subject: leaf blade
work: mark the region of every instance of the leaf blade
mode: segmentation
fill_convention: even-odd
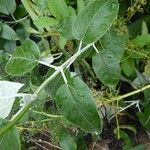
[[[40,52],[38,47],[35,42],[32,42],[34,41],[27,39],[29,40],[27,40],[20,46],[16,48],[12,56],[8,62],[5,68],[5,70],[8,74],[17,76],[20,75],[26,74],[26,73],[30,71],[37,65],[38,65],[38,61],[40,56]]]
[[[101,128],[101,121],[97,111],[96,106],[94,102],[93,97],[90,90],[89,89],[79,78],[75,78],[77,79],[72,79],[71,82],[68,83],[68,86],[66,85],[65,84],[60,87],[56,94],[56,101],[57,105],[60,109],[62,113],[68,120],[77,125],[82,129],[89,132],[100,132]]]
[[[106,32],[111,26],[114,19],[116,18],[118,11],[119,8],[118,3],[116,0],[96,0],[87,6],[77,17],[77,18],[72,27],[72,31],[75,38],[79,40],[81,40],[86,43],[90,43],[94,42],[103,36]]]

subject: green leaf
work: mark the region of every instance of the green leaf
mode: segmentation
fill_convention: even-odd
[[[141,123],[146,130],[150,131],[150,108],[149,110],[150,106],[150,103],[149,103],[145,106],[144,111],[144,112],[137,113],[139,119]]]
[[[64,83],[64,82],[63,78],[61,74],[58,74],[46,87],[45,89],[48,95],[50,95],[50,97],[55,98],[56,92],[58,91],[59,87],[63,85]],[[50,77],[48,76],[52,75],[52,73],[55,73],[50,69],[46,76],[46,77]],[[68,75],[70,75],[68,71],[66,71],[65,74],[65,75],[67,79],[71,76]]]
[[[123,139],[124,143],[123,148],[123,150],[128,150],[133,147],[132,144],[132,143],[127,133],[122,130],[120,130],[120,138]]]
[[[19,134],[18,130],[14,127],[12,128],[5,133],[1,138],[0,136],[0,150],[21,150],[21,146],[20,141]],[[7,125],[8,121],[4,120],[5,119],[0,119],[0,128],[5,127],[3,126]]]
[[[104,85],[109,86],[116,86],[120,78],[121,73],[121,69],[118,61],[113,54],[114,53],[107,53],[109,52],[104,50],[100,52],[93,57],[92,64],[94,71],[96,74],[98,78]]]
[[[16,33],[11,27],[6,24],[3,24],[2,30],[0,34],[0,38],[1,37],[8,40],[18,40],[18,37]]]
[[[58,90],[56,94],[56,103],[60,110],[63,115],[71,122],[77,125],[82,129],[85,131],[90,132],[101,132],[101,121],[97,111],[96,106],[94,102],[94,99],[92,95],[90,90],[84,82],[78,78],[73,78],[68,84],[68,85],[65,84],[61,86]]]
[[[144,20],[142,23],[142,35],[148,34],[149,30],[148,32],[148,27],[146,22]]]
[[[102,37],[100,41],[101,41],[101,43],[104,48],[105,51],[106,49],[109,53],[110,50],[114,55],[116,59],[120,61],[124,54],[125,49],[124,49],[128,38],[127,34],[121,35],[118,34],[120,33],[116,33],[118,32],[114,30],[116,29],[112,29],[110,30]]]
[[[104,35],[110,27],[111,27],[112,23],[117,16],[118,10],[118,4],[117,0],[95,0],[95,1],[88,5],[77,17],[72,27],[72,32],[75,38],[79,40],[81,40],[86,43],[91,43],[96,41]]]
[[[56,25],[57,23],[58,25],[58,21],[56,19],[49,17],[45,16],[43,17],[38,17],[35,21],[34,19],[34,23],[37,27],[44,28]]]
[[[76,12],[74,8],[70,6],[68,6],[69,12],[69,16],[76,16]]]
[[[147,23],[148,27],[150,24],[150,16],[148,15],[143,15],[143,16],[139,18],[139,19],[134,22],[131,23],[128,28],[129,28],[129,34],[131,39],[132,37],[132,39],[136,37],[137,35],[141,35],[142,27],[142,25],[143,21]]]
[[[137,36],[133,41],[137,46],[142,47],[148,44],[150,44],[150,34],[143,34],[145,35]]]
[[[14,13],[12,12],[14,12],[16,8],[16,4],[15,0],[0,0],[0,12],[7,15],[12,14]]]
[[[16,47],[16,41],[6,41],[4,45],[4,47],[5,51],[11,54]]]
[[[125,60],[121,63],[121,67],[123,71],[125,74],[125,75],[130,76],[134,73],[135,69],[135,66],[134,59],[131,58],[127,55],[126,54],[124,58]],[[127,58],[128,57],[130,58]]]
[[[0,65],[4,62],[6,61],[6,53],[5,55],[4,51],[0,50]]]
[[[84,8],[85,6],[84,0],[77,0],[77,6],[79,14]]]
[[[65,38],[70,39],[74,39],[71,28],[73,23],[76,18],[76,16],[70,16],[72,17],[67,17],[62,20],[61,19],[60,25],[58,29],[58,30]]]
[[[6,72],[11,75],[16,75],[16,76],[25,74],[30,71],[37,65],[38,65],[39,58],[40,56],[40,52],[38,47],[34,41],[27,39],[29,40],[27,40],[20,46],[16,48],[12,55],[12,56],[8,62],[5,68]]]
[[[20,88],[24,85],[19,83],[7,81],[0,81],[0,118],[6,118],[9,114],[12,108],[13,104],[15,100],[15,96],[20,89]]]
[[[77,146],[74,140],[71,136],[71,135],[63,131],[62,131],[60,135],[60,139],[59,142],[61,147],[65,150],[76,150],[77,148]]]
[[[60,20],[65,17],[68,17],[69,15],[69,11],[66,3],[65,0],[48,0],[47,2],[48,8],[49,6],[50,11],[55,18],[59,20]]]

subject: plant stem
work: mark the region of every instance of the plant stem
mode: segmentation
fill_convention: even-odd
[[[125,48],[125,50],[129,51],[136,54],[140,55],[146,58],[150,58],[147,54],[136,51],[131,49]]]
[[[147,85],[141,88],[129,93],[116,97],[113,97],[110,101],[112,102],[121,100],[130,96],[134,95],[143,91],[150,88],[150,84],[148,85]]]
[[[40,112],[30,109],[31,111],[37,114],[43,115],[51,118],[61,118],[64,117],[60,115],[56,115],[48,114],[44,112]]]
[[[16,123],[21,119],[31,106],[33,104],[31,103],[29,104],[24,107],[23,108],[23,109],[12,121],[5,126],[0,129],[0,136],[1,136],[10,129],[14,126],[15,126]]]
[[[28,104],[29,105],[27,105],[23,107],[22,108],[19,112],[13,119],[12,121],[5,126],[0,129],[0,136],[1,136],[16,124],[24,115],[29,109],[31,106],[33,102],[35,99],[36,100],[38,95],[44,87],[60,73],[62,69],[66,68],[69,64],[74,62],[77,58],[79,56],[84,52],[90,47],[94,44],[92,43],[90,44],[89,44],[79,51],[77,52],[71,57],[67,60],[59,67],[58,68],[49,78],[44,81],[34,93],[33,96],[34,100]]]

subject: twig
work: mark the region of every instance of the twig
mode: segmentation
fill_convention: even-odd
[[[31,111],[37,114],[43,115],[48,117],[55,118],[60,118],[64,116],[58,115],[54,115],[48,114],[44,112],[39,112],[35,110],[30,109]]]
[[[110,101],[111,102],[112,102],[116,101],[121,100],[128,97],[136,94],[144,91],[145,90],[150,88],[150,84],[145,86],[140,89],[138,89],[134,91],[121,96],[111,98]]]

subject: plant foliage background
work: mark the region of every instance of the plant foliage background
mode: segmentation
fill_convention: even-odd
[[[150,90],[150,2],[147,0],[20,0],[0,0],[0,150],[40,149],[91,150],[104,149],[109,150],[139,150],[150,149]]]

